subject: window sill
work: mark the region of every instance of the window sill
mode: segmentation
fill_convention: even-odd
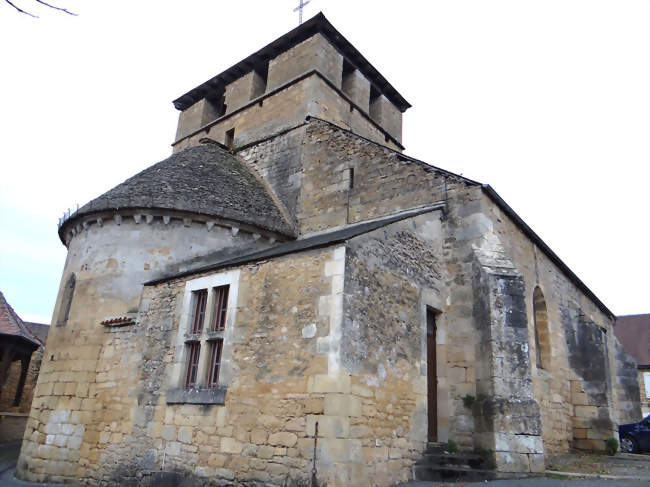
[[[199,389],[195,388],[191,389],[171,389],[166,392],[166,404],[187,404],[210,405],[224,405],[227,388],[225,387],[218,387],[213,389]]]

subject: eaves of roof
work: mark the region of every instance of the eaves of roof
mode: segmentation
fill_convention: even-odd
[[[482,184],[482,191],[504,212],[527,237],[531,239],[544,254],[566,275],[569,280],[589,298],[595,303],[597,307],[611,319],[615,319],[615,315],[577,276],[529,226],[525,222],[499,195],[489,184]]]
[[[33,348],[37,348],[40,346],[40,342],[31,332],[7,301],[2,292],[0,292],[0,335],[27,343]]]
[[[284,236],[295,237],[293,227],[271,195],[270,191],[256,174],[232,153],[217,144],[205,144],[185,149],[172,155],[166,159],[149,167],[84,205],[75,212],[60,221],[59,236],[63,243],[69,227],[79,220],[108,211],[140,210],[147,211],[175,211],[239,222]]]
[[[382,93],[402,112],[406,111],[411,106],[402,96],[356,48],[339,32],[332,25],[321,12],[291,31],[285,34],[268,45],[176,99],[173,103],[178,110],[184,110],[214,91],[218,90],[253,70],[257,66],[264,63],[308,38],[318,33],[326,37],[337,49],[349,61]]]

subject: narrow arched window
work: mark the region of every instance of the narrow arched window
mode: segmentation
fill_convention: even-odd
[[[549,368],[551,356],[550,333],[547,312],[547,308],[543,293],[539,286],[534,289],[533,298],[534,325],[535,337],[536,359],[537,367],[545,369]]]
[[[76,282],[76,278],[74,273],[72,273],[67,280],[65,286],[58,314],[57,325],[65,325],[68,319]]]

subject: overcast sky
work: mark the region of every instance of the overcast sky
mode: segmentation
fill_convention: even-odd
[[[414,106],[404,116],[404,144],[409,155],[492,186],[616,315],[650,312],[650,205],[649,2],[645,0],[444,1],[312,0],[305,10],[305,19],[322,10],[329,20]],[[0,154],[0,289],[23,319],[50,322],[67,250],[57,238],[56,221],[66,208],[85,203],[170,153],[178,115],[170,101],[242,59],[297,25],[296,0],[208,1],[119,0],[105,1],[51,0],[79,14],[76,18],[38,6],[34,0],[12,0],[40,17],[36,19],[22,15],[0,0],[1,77]]]

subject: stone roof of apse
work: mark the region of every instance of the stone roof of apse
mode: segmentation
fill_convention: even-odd
[[[253,54],[181,96],[172,102],[177,110],[184,110],[213,92],[221,89],[226,85],[238,79],[253,70],[258,66],[284,52],[317,33],[321,34],[330,41],[335,48],[352,64],[383,94],[402,112],[406,111],[411,106],[404,98],[354,46],[339,32],[333,26],[321,12]]]
[[[1,334],[19,337],[37,346],[42,345],[39,339],[32,334],[25,324],[15,312],[6,300],[2,292],[0,292],[0,334]]]
[[[263,184],[236,156],[217,144],[206,144],[181,151],[135,175],[82,207],[60,227],[59,234],[62,240],[68,223],[86,215],[105,211],[123,209],[175,210],[231,220],[289,236],[294,236],[294,231]]]
[[[625,348],[635,359],[639,366],[650,367],[650,314],[639,314],[637,315],[617,316],[614,329],[615,335]]]

